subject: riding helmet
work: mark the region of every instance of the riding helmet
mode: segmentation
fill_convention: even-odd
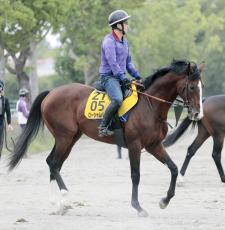
[[[118,10],[114,11],[110,14],[108,18],[108,22],[109,26],[112,26],[120,22],[126,21],[129,17],[130,19],[130,17],[126,11],[122,10]]]
[[[25,96],[30,92],[25,88],[23,88],[19,90],[19,96]]]

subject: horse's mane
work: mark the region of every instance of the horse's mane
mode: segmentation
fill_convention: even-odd
[[[150,87],[156,79],[157,79],[164,76],[168,73],[171,72],[175,72],[177,74],[182,74],[186,71],[187,65],[191,62],[184,60],[173,60],[169,66],[165,67],[162,68],[157,70],[151,75],[144,80],[144,83],[143,83],[146,89]],[[196,64],[195,63],[192,67],[195,72],[198,69]]]
[[[154,81],[160,77],[161,77],[167,74],[171,70],[170,67],[165,67],[160,69],[159,69],[154,72],[156,73],[154,73],[148,77],[146,78],[145,79],[143,83],[145,87],[145,89],[149,88],[153,83]]]

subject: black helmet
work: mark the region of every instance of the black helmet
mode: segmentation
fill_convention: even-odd
[[[25,88],[23,88],[19,90],[19,96],[25,96],[30,92]]]
[[[130,17],[126,11],[122,10],[117,10],[115,11],[114,11],[110,14],[108,18],[108,22],[109,26],[112,26],[120,22],[122,22],[128,19],[129,17],[130,19]]]

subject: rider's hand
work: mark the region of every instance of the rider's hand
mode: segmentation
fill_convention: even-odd
[[[136,85],[138,86],[140,90],[144,90],[145,88],[144,83],[144,79],[139,76],[135,78]]]
[[[140,76],[136,77],[135,79],[137,83],[143,84],[144,80],[145,79]]]
[[[11,131],[13,130],[13,128],[11,124],[8,125],[8,130]]]
[[[127,78],[125,78],[122,80],[122,84],[125,89],[129,89],[131,85],[131,81]]]
[[[135,79],[138,81],[141,81],[142,80],[141,76],[137,76]]]

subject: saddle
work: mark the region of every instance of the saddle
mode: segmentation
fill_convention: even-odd
[[[108,96],[102,87],[96,83],[95,86],[96,86],[96,90],[95,90],[90,94],[86,104],[85,110],[84,114],[87,119],[102,119],[105,111],[109,104],[110,104],[110,100]],[[131,84],[132,94],[125,98],[122,104],[118,110],[118,116],[122,122],[126,122],[128,120],[128,116],[127,113],[135,106],[138,101],[138,95],[137,93],[135,84]]]
[[[126,145],[124,140],[123,127],[123,123],[127,122],[131,109],[137,104],[138,100],[138,95],[137,93],[135,84],[131,84],[132,94],[125,98],[117,113],[112,120],[111,125],[110,123],[109,129],[114,131],[115,135],[114,136],[115,139],[117,144],[122,147],[126,147]],[[94,86],[96,89],[89,96],[86,105],[85,109],[84,114],[87,119],[95,120],[99,120],[99,124],[103,116],[106,109],[110,103],[110,100],[108,96],[102,86],[100,82],[95,82]]]

